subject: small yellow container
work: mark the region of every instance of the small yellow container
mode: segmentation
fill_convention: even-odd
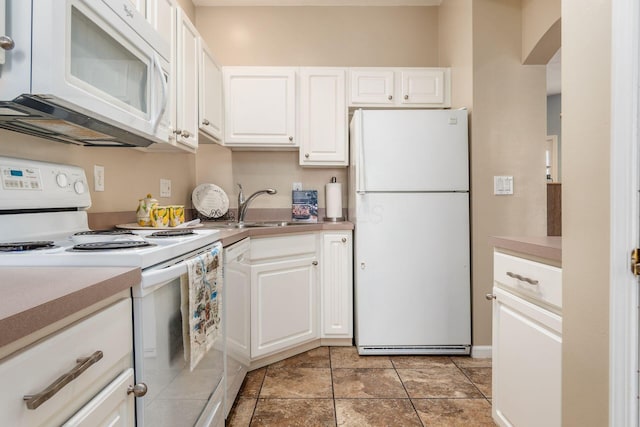
[[[147,227],[148,226],[152,226],[151,216],[151,212],[154,207],[157,206],[158,202],[157,200],[153,198],[151,194],[147,194],[147,197],[139,200],[139,204],[136,213],[137,221],[138,225]]]
[[[167,207],[156,206],[152,208],[150,217],[151,219],[151,227],[165,227],[169,226],[170,210],[171,208]]]
[[[174,227],[184,223],[185,219],[184,206],[180,205],[174,206],[169,206],[169,226]]]

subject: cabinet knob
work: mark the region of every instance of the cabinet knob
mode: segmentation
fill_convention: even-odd
[[[314,261],[313,260],[312,265],[317,266],[318,265],[318,261]]]
[[[485,298],[490,301],[496,299],[496,295],[492,294],[487,294],[486,293]]]
[[[0,37],[0,48],[4,49],[5,50],[12,50],[15,46],[13,39],[5,35],[1,36]]]
[[[205,126],[211,125],[210,124],[209,120],[206,119],[206,118],[202,120],[202,124]]]
[[[340,240],[344,243],[348,242],[346,241],[348,240],[344,237]]]
[[[289,136],[288,140],[289,138],[289,141],[293,141],[293,136]]]
[[[133,385],[129,385],[127,389],[127,394],[134,394],[135,397],[142,397],[146,395],[148,388],[146,384],[144,383],[140,383]]]
[[[307,158],[311,157],[310,156],[309,153],[305,153],[304,157]]]
[[[404,99],[407,100],[409,99],[409,96],[408,95],[404,95]]]
[[[393,96],[392,95],[388,95],[388,100],[392,100],[393,98]]]
[[[178,129],[176,129],[172,132],[177,135],[178,135],[182,133],[182,130]]]
[[[366,265],[363,261],[360,265],[360,267],[363,271],[366,267]]]
[[[186,138],[189,138],[191,136],[190,132],[186,131],[188,130],[183,130],[185,131],[182,131],[181,135]]]

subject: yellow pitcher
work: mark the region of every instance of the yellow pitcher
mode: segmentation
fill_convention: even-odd
[[[142,199],[139,199],[139,204],[136,213],[137,221],[138,225],[146,227],[147,226],[152,226],[151,213],[152,209],[159,204],[157,200],[153,198],[151,194],[147,194],[146,198]]]

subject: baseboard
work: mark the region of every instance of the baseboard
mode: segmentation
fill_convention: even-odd
[[[492,358],[492,346],[472,346],[471,355],[472,358]]]

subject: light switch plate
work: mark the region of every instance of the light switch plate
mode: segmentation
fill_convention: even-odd
[[[513,195],[513,176],[494,176],[494,195]]]
[[[160,179],[160,197],[171,197],[171,180],[167,179]]]
[[[96,165],[94,165],[94,191],[99,192],[105,191],[105,171],[104,166]]]

